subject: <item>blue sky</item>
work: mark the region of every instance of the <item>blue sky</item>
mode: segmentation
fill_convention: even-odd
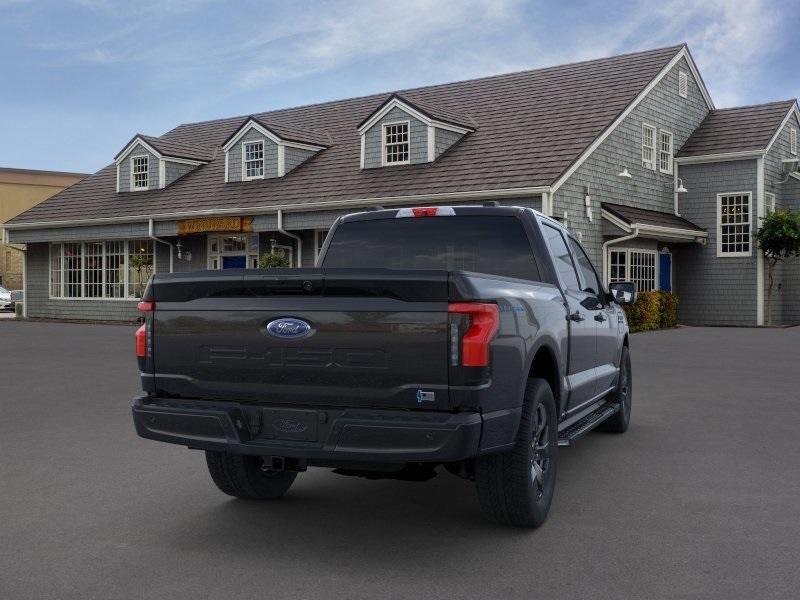
[[[0,166],[93,172],[106,165],[136,131],[157,136],[183,122],[191,122],[562,63],[687,42],[718,107],[741,105],[800,96],[798,73],[800,8],[796,0],[549,1],[487,0],[329,1],[301,2],[182,0],[67,0],[47,1],[0,0]]]

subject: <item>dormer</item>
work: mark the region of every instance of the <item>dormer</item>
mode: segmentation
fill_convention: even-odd
[[[117,192],[136,192],[164,188],[201,165],[208,163],[213,157],[212,151],[175,141],[137,134],[115,158],[117,170]]]
[[[467,118],[445,110],[429,106],[417,101],[411,101],[395,93],[372,112],[358,127],[361,145],[361,154],[360,165],[363,169],[433,162],[449,148],[467,134],[476,130]]]
[[[228,139],[222,146],[225,156],[225,182],[233,182],[282,177],[330,145],[326,136],[317,133],[273,123],[266,123],[254,117],[248,117],[244,122]]]

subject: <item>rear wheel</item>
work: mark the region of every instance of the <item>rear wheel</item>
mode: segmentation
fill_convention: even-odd
[[[219,452],[206,452],[206,459],[209,472],[216,486],[223,492],[231,496],[246,499],[273,500],[283,496],[295,480],[297,473],[289,471],[275,471],[265,468],[265,463],[260,457]]]
[[[599,426],[598,430],[614,433],[625,433],[629,427],[632,401],[632,378],[630,354],[627,347],[623,347],[620,363],[620,371],[616,387],[612,391],[609,395],[608,400],[619,404],[619,410],[611,417],[605,421]]]
[[[521,420],[514,448],[510,451],[477,458],[475,468],[475,476],[479,500],[484,513],[501,523],[523,527],[538,527],[545,521],[553,496],[556,476],[557,432],[557,422],[554,395],[548,383],[544,379],[530,378],[527,384]]]

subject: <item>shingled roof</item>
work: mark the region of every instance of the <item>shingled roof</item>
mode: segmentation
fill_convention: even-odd
[[[751,151],[765,150],[774,135],[788,113],[795,105],[795,100],[782,101],[749,106],[712,110],[697,129],[692,133],[678,153],[678,157],[683,157]]]
[[[252,116],[276,128],[284,127],[324,133],[333,143],[284,177],[226,184],[224,180],[225,159],[219,148],[248,117],[236,117],[181,125],[157,139],[164,143],[203,148],[215,157],[164,189],[116,194],[116,167],[112,164],[13,219],[11,223],[22,223],[130,217],[194,211],[294,205],[427,194],[474,192],[550,185],[610,126],[684,46],[680,45],[620,56],[396,92],[401,97],[421,107],[467,117],[475,130],[433,163],[360,170],[360,144],[357,126],[387,100],[387,93],[261,113]]]
[[[602,209],[607,211],[628,225],[639,225],[663,227],[674,229],[703,232],[707,231],[699,226],[684,218],[674,214],[622,205],[604,202],[601,203]]]
[[[113,158],[117,159],[126,151],[135,140],[140,139],[147,143],[160,154],[166,157],[179,158],[207,162],[213,159],[214,153],[214,149],[206,146],[199,146],[186,141],[172,140],[171,139],[138,134]]]

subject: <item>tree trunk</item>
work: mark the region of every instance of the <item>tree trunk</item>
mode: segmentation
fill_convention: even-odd
[[[776,263],[777,262],[769,259],[767,260],[768,270],[768,279],[767,302],[767,326],[772,326],[771,317],[772,301],[772,297],[774,278],[774,268]]]

